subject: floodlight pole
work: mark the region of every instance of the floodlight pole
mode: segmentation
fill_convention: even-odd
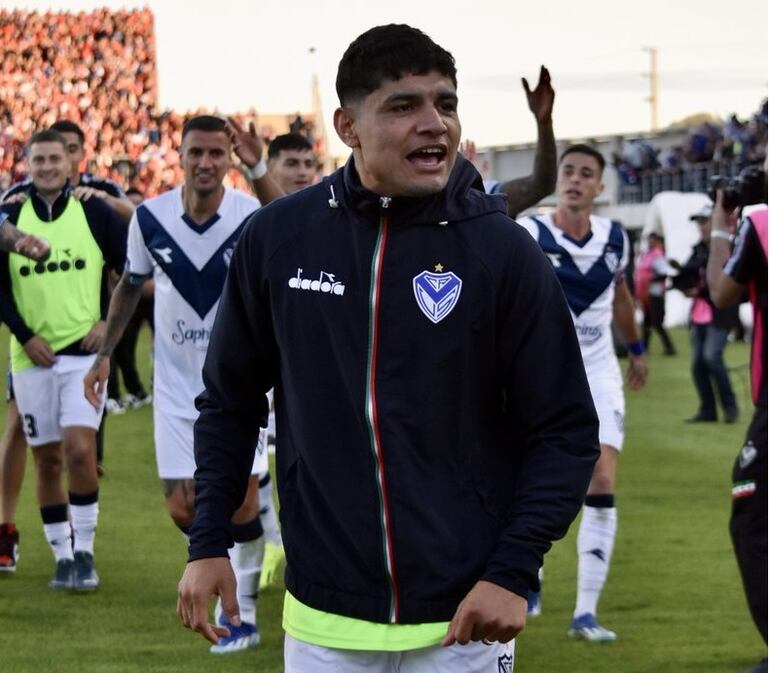
[[[650,68],[649,72],[643,75],[649,78],[650,82],[650,96],[644,99],[651,104],[651,131],[658,131],[658,104],[659,100],[658,93],[658,63],[657,58],[658,50],[654,47],[644,47],[643,50],[650,53]]]

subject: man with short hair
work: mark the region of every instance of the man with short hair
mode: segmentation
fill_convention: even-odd
[[[78,199],[84,201],[94,197],[104,200],[107,205],[114,209],[124,223],[128,223],[134,210],[134,205],[119,185],[113,181],[108,179],[97,177],[87,172],[81,172],[81,168],[85,159],[85,136],[81,128],[75,123],[69,120],[58,120],[50,128],[61,133],[66,142],[67,156],[70,168],[69,177],[74,196]],[[13,201],[24,198],[24,194],[32,180],[29,178],[13,185],[6,190],[0,198],[0,202]]]
[[[304,135],[296,133],[289,133],[275,137],[268,146],[268,154],[267,167],[270,174],[286,194],[291,194],[313,183],[317,170],[318,164],[311,144]]]
[[[2,206],[11,221],[24,230],[48,240],[52,250],[46,261],[37,264],[0,254],[0,310],[13,335],[11,342],[11,367],[15,396],[28,443],[33,447],[38,479],[38,492],[45,533],[56,560],[56,574],[49,584],[52,589],[96,590],[100,582],[93,563],[94,540],[99,508],[95,440],[102,413],[101,405],[95,408],[85,402],[78,384],[90,366],[103,337],[101,294],[104,265],[122,269],[125,257],[126,230],[113,210],[100,199],[81,201],[74,198],[70,184],[66,139],[56,130],[38,132],[30,139],[27,151],[31,181],[24,202]],[[61,481],[65,460],[68,474],[69,498],[64,491]]]
[[[218,593],[232,624],[239,614],[227,549],[233,543],[226,523],[242,498],[255,442],[268,413],[267,390],[276,387],[278,485],[287,562],[284,614],[286,672],[377,671],[478,673],[513,669],[513,639],[525,625],[528,592],[538,589],[537,570],[552,541],[562,536],[581,505],[596,456],[597,423],[570,317],[555,275],[533,241],[507,217],[503,198],[484,194],[480,174],[457,153],[461,133],[454,58],[422,32],[405,25],[387,25],[367,30],[348,47],[338,67],[335,130],[353,153],[346,166],[322,181],[277,201],[251,218],[234,254],[204,368],[205,391],[196,401],[201,413],[195,427],[196,513],[190,537],[190,559],[179,587],[178,614],[183,624],[215,642],[223,630],[208,623],[208,599]]]
[[[127,267],[113,294],[108,315],[105,341],[84,381],[86,398],[97,408],[101,403],[110,367],[110,357],[138,303],[144,282],[152,276],[155,283],[154,377],[153,384],[154,434],[159,476],[163,482],[168,512],[175,524],[187,535],[195,510],[193,424],[198,414],[193,401],[202,390],[201,369],[230,260],[246,219],[261,205],[253,196],[224,187],[223,180],[231,166],[232,147],[241,147],[249,138],[232,144],[229,135],[238,133],[217,117],[205,115],[192,118],[183,126],[181,156],[185,184],[139,205],[129,227]],[[257,472],[267,469],[265,444],[256,438],[257,454],[252,462],[248,490],[233,514],[229,530],[236,542],[231,559],[238,577],[238,596],[244,607],[243,624],[231,625],[225,615],[218,615],[219,622],[230,631],[212,645],[212,653],[231,652],[257,645],[260,638],[255,614],[263,540],[259,512]],[[266,201],[277,188],[270,176],[255,178],[255,187]]]
[[[648,373],[644,349],[635,324],[633,299],[626,283],[624,271],[630,255],[629,241],[620,223],[592,214],[594,200],[603,190],[602,175],[605,163],[601,153],[589,146],[581,144],[567,147],[558,164],[557,183],[558,207],[549,215],[524,218],[519,221],[539,244],[549,259],[560,281],[569,305],[592,395],[599,418],[600,457],[595,466],[586,497],[578,537],[578,577],[577,602],[568,635],[594,642],[616,640],[616,634],[598,623],[596,617],[598,601],[607,578],[615,537],[617,522],[614,491],[617,459],[624,439],[625,405],[621,370],[614,352],[611,328],[613,321],[628,347],[629,365],[627,379],[629,388],[635,390],[644,385]]]

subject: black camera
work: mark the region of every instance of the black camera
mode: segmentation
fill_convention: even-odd
[[[752,204],[767,202],[767,174],[758,166],[748,166],[741,171],[738,176],[728,177],[717,175],[710,179],[709,197],[716,203],[716,193],[719,188],[723,191],[723,205],[725,210],[729,211]]]

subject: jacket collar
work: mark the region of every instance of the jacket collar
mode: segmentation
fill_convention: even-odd
[[[61,192],[50,206],[48,202],[40,195],[33,182],[31,182],[27,191],[35,211],[39,218],[45,221],[53,221],[59,218],[64,211],[72,192],[71,184],[68,179]]]
[[[470,162],[458,154],[457,159],[445,188],[436,194],[420,198],[396,197],[387,200],[387,210],[393,220],[399,223],[417,224],[460,221],[495,212],[506,213],[505,199],[501,195],[490,196],[485,194],[481,176]],[[326,186],[332,193],[331,205],[351,210],[365,216],[376,218],[384,205],[383,196],[370,191],[362,186],[352,155],[345,166],[324,180]]]

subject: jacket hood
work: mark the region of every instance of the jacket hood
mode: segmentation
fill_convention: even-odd
[[[493,212],[508,213],[503,195],[486,195],[481,176],[470,161],[458,154],[455,164],[444,189],[437,193],[426,197],[389,197],[372,192],[362,186],[352,154],[345,166],[323,180],[324,187],[330,193],[329,206],[333,208],[352,209],[361,214],[376,217],[383,203],[382,199],[389,198],[387,207],[390,213],[400,221],[407,220],[411,223],[416,224],[445,221],[449,223],[474,218]]]

